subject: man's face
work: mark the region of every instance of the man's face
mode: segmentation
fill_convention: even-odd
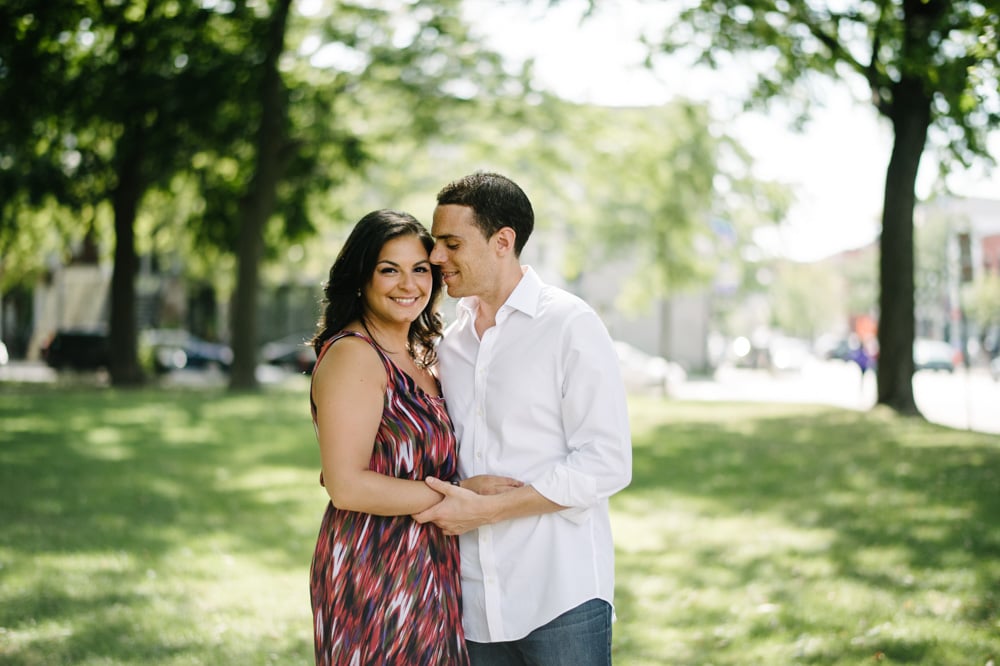
[[[490,239],[486,239],[475,223],[473,210],[466,206],[449,204],[437,206],[434,212],[431,232],[435,239],[435,244],[430,256],[430,261],[441,268],[443,281],[450,296],[457,298],[475,295],[480,297],[496,288],[496,265],[498,260]]]

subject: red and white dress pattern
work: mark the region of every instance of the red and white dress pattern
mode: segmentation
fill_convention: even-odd
[[[325,511],[312,561],[310,592],[314,623],[316,665],[330,666],[401,665],[410,666],[468,665],[462,623],[458,539],[444,535],[434,524],[419,524],[409,516],[380,516],[337,509],[331,502]],[[369,468],[379,473],[403,479],[422,480],[429,475],[448,480],[457,472],[457,444],[443,398],[427,394],[366,336],[345,330],[327,341],[319,355],[317,365],[333,342],[351,334],[372,344],[387,369],[387,387],[382,420],[377,434]],[[316,418],[316,405],[311,402],[314,425]]]

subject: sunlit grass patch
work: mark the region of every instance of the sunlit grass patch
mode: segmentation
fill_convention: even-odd
[[[623,666],[773,664],[984,664],[1000,659],[1000,445],[997,437],[951,430],[877,410],[869,414],[808,406],[690,403],[637,398],[632,401],[635,463],[633,484],[611,500],[617,548],[617,614],[614,661]],[[309,417],[305,383],[253,394],[167,389],[126,392],[88,387],[0,387],[0,663],[18,666],[306,664],[313,662],[307,571],[326,498],[318,483],[318,453]]]
[[[132,392],[87,389],[57,390],[33,387],[0,390],[0,491],[3,495],[0,541],[0,662],[9,664],[299,664],[311,661],[311,618],[308,601],[308,566],[326,495],[318,485],[318,456],[303,386],[233,397],[218,391],[147,390]]]
[[[632,486],[612,500],[618,558],[616,655],[627,664],[855,664],[869,662],[919,664],[984,664],[1000,655],[1000,616],[996,590],[1000,589],[1000,499],[994,477],[1000,463],[1000,441],[994,437],[950,430],[876,410],[872,415],[799,405],[694,404],[633,399],[635,472]]]

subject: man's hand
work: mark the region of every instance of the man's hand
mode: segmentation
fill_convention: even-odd
[[[445,496],[440,502],[426,510],[411,516],[419,523],[433,522],[447,535],[452,536],[459,535],[491,522],[491,502],[487,496],[478,494],[472,490],[453,485],[433,477],[427,477],[424,482],[432,489]]]
[[[461,481],[461,487],[472,491],[481,495],[491,495],[500,494],[524,486],[523,482],[509,477],[492,475],[477,475]]]

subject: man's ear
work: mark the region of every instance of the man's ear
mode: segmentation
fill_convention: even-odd
[[[493,238],[497,251],[500,256],[505,256],[514,252],[515,247],[516,233],[511,227],[503,227],[495,233]]]

